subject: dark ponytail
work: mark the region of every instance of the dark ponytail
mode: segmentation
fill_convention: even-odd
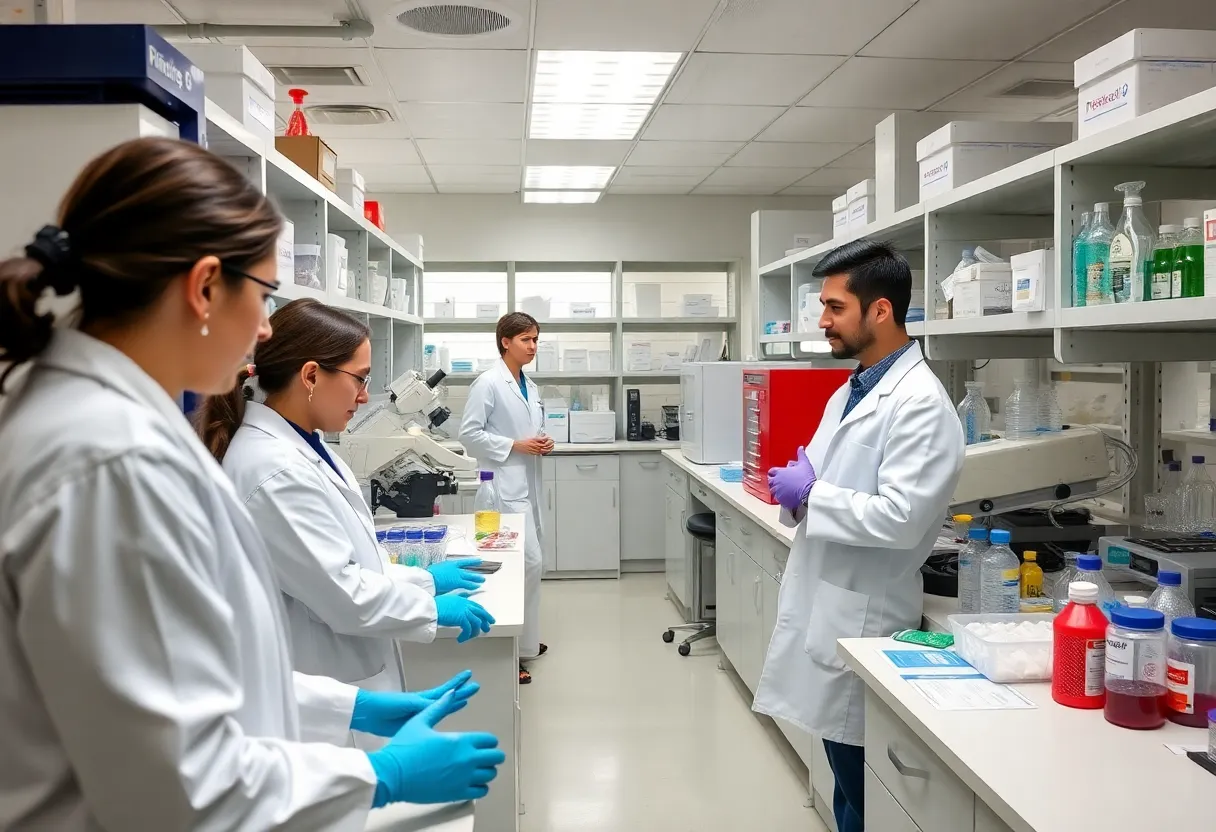
[[[269,339],[258,344],[255,350],[254,365],[258,386],[268,397],[282,393],[299,377],[300,370],[310,361],[331,370],[348,361],[371,334],[369,327],[348,314],[312,299],[301,299],[290,302],[270,316],[272,334]],[[244,384],[251,377],[246,367],[239,374],[237,387],[228,394],[206,397],[195,416],[196,427],[202,440],[217,460],[222,461],[235,434],[243,421],[246,401],[253,394]]]

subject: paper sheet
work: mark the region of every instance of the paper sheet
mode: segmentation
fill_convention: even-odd
[[[934,707],[940,710],[979,710],[1034,709],[1036,705],[1011,687],[992,682],[978,673],[953,675],[931,674],[906,674],[902,677]]]
[[[953,652],[935,649],[890,649],[882,651],[889,661],[895,666],[902,669],[915,669],[920,673],[929,669],[934,670],[944,668],[952,675],[958,675],[958,668],[963,668],[973,672],[973,668],[963,659]]]

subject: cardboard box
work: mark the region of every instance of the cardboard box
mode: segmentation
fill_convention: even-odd
[[[1199,30],[1134,29],[1074,62],[1074,84],[1078,91],[1078,136],[1090,135],[1216,85],[1216,32]]]
[[[305,136],[291,137],[281,136],[275,138],[275,148],[282,154],[331,191],[336,192],[337,155],[319,136]]]
[[[1044,311],[1046,294],[1054,284],[1055,259],[1053,250],[1041,249],[1025,253],[1013,255],[1010,259],[1012,290],[1012,299],[1011,306],[1014,311]]]
[[[357,216],[363,217],[364,213],[365,193],[365,179],[355,168],[339,168],[337,178],[337,192],[340,198],[351,206]]]
[[[245,47],[192,41],[179,44],[179,48],[204,71],[206,95],[253,134],[268,142],[275,137],[275,81],[271,72]]]
[[[920,172],[920,201],[949,191],[966,183],[1069,142],[1072,137],[1072,126],[1066,123],[976,122],[951,122],[917,142],[917,156]]]
[[[959,277],[955,285],[952,306],[952,318],[965,319],[1012,312],[1011,265],[1003,263],[998,264],[978,263],[965,270]]]
[[[281,285],[287,285],[295,282],[294,267],[294,224],[289,220],[284,220],[283,228],[276,245],[276,273],[277,279]]]
[[[589,411],[584,410],[569,412],[570,443],[599,443],[616,441],[616,419],[614,411]]]
[[[551,407],[546,403],[543,408],[544,416],[544,432],[556,443],[566,443],[570,442],[569,425],[569,410],[562,401],[562,406]]]
[[[628,345],[626,353],[626,372],[649,372],[652,368],[652,342],[633,342]]]
[[[875,157],[876,211],[877,217],[885,219],[895,213],[919,202],[919,169],[915,146],[919,140],[948,122],[950,117],[944,113],[894,112],[875,126]]]
[[[1206,210],[1203,215],[1204,225],[1203,231],[1204,241],[1204,268],[1205,296],[1216,296],[1216,210]]]
[[[847,195],[842,195],[833,199],[832,205],[833,217],[833,239],[847,236],[849,231],[848,212],[848,200]]]

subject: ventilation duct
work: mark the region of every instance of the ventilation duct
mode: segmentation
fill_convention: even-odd
[[[360,87],[368,85],[359,68],[350,66],[268,66],[267,68],[279,83],[286,87],[356,86]]]
[[[321,104],[304,107],[304,111],[310,123],[326,125],[361,126],[380,124],[391,122],[395,119],[387,109],[368,105],[344,104]]]
[[[348,41],[372,37],[375,31],[372,23],[359,19],[343,20],[332,26],[282,25],[235,25],[202,23],[195,24],[155,26],[156,30],[165,38],[185,38],[196,40],[231,38],[235,39],[258,38],[305,38],[338,39]]]

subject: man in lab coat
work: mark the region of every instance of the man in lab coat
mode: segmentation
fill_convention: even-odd
[[[919,570],[932,549],[964,461],[964,437],[953,405],[904,327],[913,282],[907,261],[888,244],[861,239],[837,248],[821,259],[813,274],[824,281],[820,296],[824,309],[820,322],[836,359],[857,359],[859,367],[830,400],[814,437],[787,467],[769,470],[770,490],[783,507],[782,521],[797,528],[780,592],[778,618],[752,707],[822,737],[835,780],[833,807],[839,832],[859,832],[863,829],[864,685],[836,653],[837,639],[888,636],[901,629],[921,627],[922,582]]]

